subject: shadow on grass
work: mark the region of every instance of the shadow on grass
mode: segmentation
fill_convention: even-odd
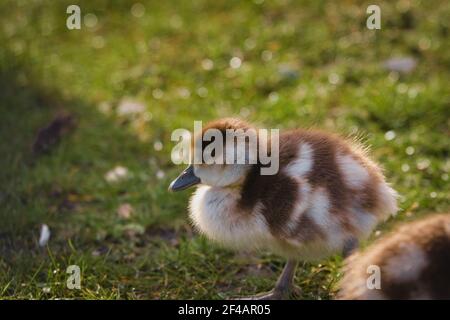
[[[99,112],[91,103],[64,93],[39,81],[39,75],[26,61],[22,63],[11,55],[0,65],[1,125],[0,137],[9,143],[1,144],[0,200],[2,209],[0,213],[0,298],[103,298],[164,298],[197,297],[210,298],[214,288],[241,288],[242,278],[233,279],[236,272],[245,273],[249,261],[231,261],[232,255],[216,247],[211,247],[203,238],[195,237],[184,217],[187,194],[169,200],[166,189],[168,179],[158,180],[151,170],[156,170],[149,162],[149,158],[155,158],[157,163],[165,163],[144,143],[140,142],[127,126]],[[33,155],[32,146],[39,131],[49,126],[57,114],[69,114],[76,119],[77,126],[40,155]],[[80,265],[83,276],[83,290],[67,290],[65,268],[72,264]],[[109,184],[104,177],[106,172],[118,165],[126,165],[133,176],[121,183]],[[117,208],[121,203],[132,203],[136,214],[128,220],[118,217]],[[48,245],[40,248],[38,244],[40,226],[43,222],[50,227],[51,235]],[[229,261],[237,267],[230,268],[222,262]]]
[[[142,172],[152,170],[148,163],[151,152],[149,146],[138,141],[128,129],[102,114],[91,104],[78,98],[69,96],[40,82],[39,76],[28,63],[19,61],[12,54],[4,56],[0,69],[0,137],[3,142],[0,146],[1,159],[0,186],[0,220],[0,268],[4,277],[2,284],[9,283],[8,275],[20,286],[21,281],[26,282],[39,268],[40,263],[54,263],[60,257],[48,257],[48,252],[64,257],[70,257],[77,250],[101,248],[104,240],[123,242],[129,240],[120,232],[115,232],[116,225],[126,224],[115,216],[117,205],[123,201],[139,203],[148,192],[150,184],[155,189],[153,178],[146,176],[116,185],[109,185],[104,179],[104,174],[116,165],[126,164],[132,172]],[[154,217],[146,217],[152,206],[158,205],[148,195],[146,207],[137,209],[143,213],[130,222],[150,225]],[[51,235],[48,247],[43,249],[38,246],[39,230],[42,223],[50,225]],[[61,114],[69,115],[78,124],[67,131],[54,121],[55,117]],[[38,134],[44,141],[45,152],[32,152]],[[2,294],[15,293],[13,284]],[[47,269],[42,268],[41,279],[46,278]],[[104,249],[95,251],[105,255],[108,251]]]

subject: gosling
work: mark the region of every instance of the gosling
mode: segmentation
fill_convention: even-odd
[[[407,223],[398,228],[389,235],[380,239],[365,251],[351,255],[346,261],[345,274],[340,285],[339,299],[366,300],[386,300],[394,299],[398,300],[427,299],[450,299],[450,214],[437,214],[411,223]]]
[[[190,200],[189,212],[191,221],[197,230],[208,238],[235,250],[268,250],[288,260],[274,288],[271,292],[250,297],[249,299],[288,299],[292,293],[294,276],[298,261],[316,261],[337,253],[349,254],[357,245],[359,240],[367,237],[379,221],[397,212],[397,194],[386,182],[380,167],[368,157],[367,152],[356,143],[333,134],[320,131],[297,129],[279,134],[279,171],[272,175],[261,175],[262,163],[192,164],[168,186],[170,191],[178,191],[200,183]],[[209,129],[216,129],[225,135],[227,130],[236,130],[244,134],[249,130],[255,130],[250,124],[238,119],[227,118],[214,121],[204,127],[201,134],[193,138],[193,145],[200,145],[203,151],[208,145],[204,138]],[[223,157],[230,149],[236,151],[236,145],[227,145],[224,139]],[[249,152],[258,152],[250,148]]]

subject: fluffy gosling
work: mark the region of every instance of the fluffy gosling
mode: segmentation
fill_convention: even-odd
[[[250,297],[254,299],[286,299],[291,293],[297,261],[317,261],[339,252],[347,253],[357,245],[358,239],[367,237],[379,221],[397,212],[396,193],[387,183],[379,166],[369,158],[365,151],[353,142],[327,132],[297,129],[281,133],[279,137],[279,171],[274,175],[261,175],[261,163],[251,164],[192,164],[168,188],[173,191],[181,190],[193,185],[200,184],[191,198],[189,209],[191,221],[198,231],[207,237],[230,248],[250,250],[264,249],[286,258],[287,263],[273,290],[269,293]],[[244,121],[226,118],[212,122],[206,126],[200,136],[194,137],[204,149],[209,144],[202,141],[207,129],[217,129],[225,135],[227,129],[241,129],[244,133],[254,128]],[[236,146],[224,145],[224,153]]]

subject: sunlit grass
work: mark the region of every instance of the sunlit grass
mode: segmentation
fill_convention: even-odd
[[[253,2],[221,1],[144,2],[144,16],[136,17],[132,12],[133,2],[82,1],[82,14],[93,13],[97,18],[97,25],[72,31],[65,28],[67,1],[1,1],[0,12],[2,49],[0,53],[1,184],[0,195],[0,298],[43,298],[127,299],[226,298],[270,289],[282,267],[283,260],[264,252],[260,255],[236,254],[223,249],[196,235],[187,223],[186,207],[189,193],[167,194],[167,185],[180,169],[170,162],[170,133],[177,128],[193,129],[193,120],[207,120],[224,116],[239,116],[267,127],[285,128],[317,126],[344,134],[358,135],[372,147],[372,154],[384,167],[389,181],[402,194],[399,215],[380,227],[381,234],[397,223],[437,211],[448,211],[449,170],[448,145],[450,106],[449,84],[450,54],[448,36],[450,7],[447,1],[434,2],[420,1],[382,2],[382,31],[370,31],[365,28],[366,2],[279,1]],[[301,299],[333,298],[338,277],[341,257],[334,257],[320,264],[306,264],[297,272],[296,282],[303,290]],[[30,151],[36,132],[50,121],[61,108],[75,115],[78,127],[48,154],[33,158]],[[417,66],[409,75],[383,69],[383,61],[395,56],[415,58]],[[82,269],[82,290],[69,290],[66,286],[66,267],[73,263]],[[127,178],[109,183],[104,176],[118,165],[128,169]],[[49,224],[52,235],[46,248],[37,247],[41,223]],[[124,100],[144,106],[135,113],[118,112]],[[128,218],[121,217],[116,211],[126,202],[134,209]]]

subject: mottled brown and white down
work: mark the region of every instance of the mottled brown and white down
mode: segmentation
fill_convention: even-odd
[[[386,182],[381,169],[375,162],[371,160],[363,149],[353,142],[342,138],[337,135],[321,131],[296,129],[280,134],[279,172],[275,175],[260,175],[259,164],[251,165],[228,164],[224,165],[194,165],[195,175],[201,179],[201,184],[192,197],[190,203],[190,217],[195,227],[209,238],[232,248],[245,249],[268,249],[281,256],[303,260],[317,260],[344,249],[346,242],[351,239],[360,239],[368,236],[377,223],[397,211],[396,199],[397,194]],[[250,125],[238,119],[221,119],[207,125],[203,130],[214,128],[223,132],[227,129],[250,129]]]
[[[348,258],[345,265],[345,274],[340,285],[339,299],[450,299],[450,214],[437,214],[415,222],[407,223],[377,241],[371,246],[362,252],[357,252]],[[380,273],[380,289],[369,289],[365,282],[371,273],[367,272],[369,266],[378,266]]]

